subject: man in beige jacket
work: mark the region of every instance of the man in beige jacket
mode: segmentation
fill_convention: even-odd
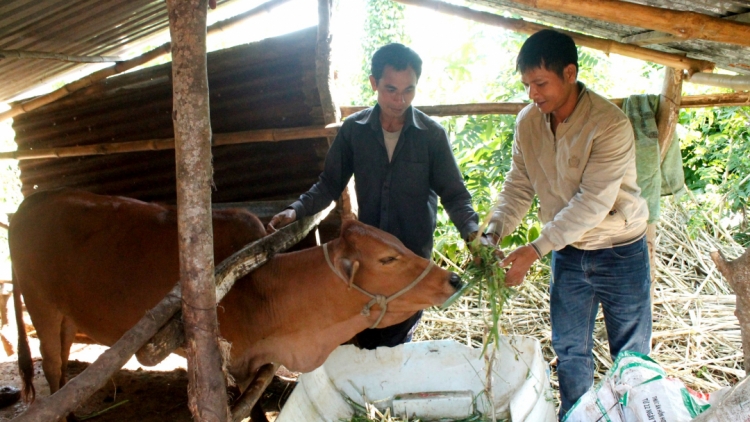
[[[501,264],[510,267],[506,276],[506,285],[520,285],[533,262],[551,252],[551,308],[552,344],[558,356],[557,370],[561,397],[560,418],[591,387],[593,380],[592,334],[598,306],[602,305],[612,358],[622,350],[631,350],[648,354],[650,349],[651,326],[649,261],[645,237],[648,213],[647,206],[636,183],[635,148],[633,131],[630,122],[621,110],[577,81],[578,64],[576,47],[571,37],[552,30],[544,30],[529,37],[519,52],[516,64],[532,103],[518,114],[514,141],[512,164],[494,210],[490,230],[500,239],[513,231],[528,211],[535,195],[539,198],[539,217],[543,225],[540,236],[534,241],[511,252]]]

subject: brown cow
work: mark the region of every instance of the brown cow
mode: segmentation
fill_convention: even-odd
[[[80,191],[49,191],[32,195],[21,204],[10,225],[9,241],[15,279],[14,290],[16,301],[20,302],[19,292],[23,294],[27,309],[40,339],[44,373],[53,393],[65,383],[65,370],[70,347],[77,329],[104,345],[111,345],[166,295],[179,278],[176,212],[171,208],[120,197],[102,196]],[[259,367],[268,362],[275,362],[297,371],[309,371],[321,365],[333,349],[364,329],[376,325],[381,328],[401,322],[418,310],[442,303],[460,287],[459,277],[410,252],[395,236],[355,221],[342,225],[341,236],[327,245],[275,256],[265,265],[237,282],[217,308],[221,335],[232,344],[229,371],[243,389]],[[243,210],[222,210],[213,213],[215,261],[220,262],[245,245],[263,236],[265,232],[257,217]],[[30,358],[21,356],[21,342],[27,343],[19,317],[19,361],[27,390],[32,396]]]

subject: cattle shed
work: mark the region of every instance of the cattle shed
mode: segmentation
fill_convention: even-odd
[[[0,121],[13,117],[18,151],[0,152],[0,159],[19,159],[23,196],[39,191],[66,187],[171,204],[178,203],[184,184],[208,177],[212,186],[201,206],[251,201],[266,205],[266,218],[312,185],[320,174],[335,127],[326,127],[360,107],[337,107],[327,86],[331,83],[329,22],[333,0],[318,0],[319,27],[206,54],[210,132],[201,152],[210,158],[210,166],[178,179],[181,131],[173,90],[186,81],[173,76],[172,62],[128,73],[122,73],[172,51],[177,62],[188,42],[176,39],[138,57],[123,58],[130,47],[147,43],[150,36],[172,29],[185,36],[201,35],[202,28],[177,29],[167,6],[180,7],[178,1],[145,0],[98,2],[91,0],[18,0],[0,4],[0,101],[14,100],[10,110],[0,112]],[[659,145],[663,155],[672,141],[680,107],[750,105],[750,2],[739,0],[597,0],[574,2],[563,0],[393,0],[528,34],[550,27],[569,32],[577,44],[666,66],[659,112]],[[736,291],[746,370],[750,367],[750,283],[747,277],[750,257],[747,251],[731,264],[717,255],[713,260]],[[430,115],[516,114],[525,103],[486,103],[419,107]],[[23,95],[47,82],[104,61],[113,65],[47,94],[28,99]],[[681,96],[684,81],[735,89],[733,93],[698,96]],[[242,15],[225,21],[227,26],[266,12],[291,0],[268,0]],[[218,10],[247,0],[196,0],[202,6],[207,3]],[[339,204],[345,217],[352,210],[346,190]],[[339,222],[329,222],[323,240],[330,238]],[[223,136],[238,140],[230,145],[217,142]],[[208,35],[225,25],[219,22],[208,27]],[[137,149],[119,148],[127,143],[141,143]],[[266,368],[266,378],[276,370],[273,366]],[[279,138],[274,131],[289,131]]]

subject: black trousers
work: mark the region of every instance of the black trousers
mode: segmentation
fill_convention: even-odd
[[[371,350],[381,346],[392,347],[405,343],[410,342],[413,334],[422,316],[422,310],[415,314],[403,322],[395,325],[384,328],[366,329],[355,336],[354,340],[354,344],[363,349],[367,349]]]

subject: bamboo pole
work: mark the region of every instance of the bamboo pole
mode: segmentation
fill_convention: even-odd
[[[271,382],[280,365],[276,363],[270,363],[262,366],[258,371],[252,383],[239,399],[232,409],[231,422],[241,422],[247,418],[252,411],[263,412],[259,405],[256,407],[258,401],[265,390]],[[251,421],[263,421],[259,415],[251,417]]]
[[[223,370],[223,357],[220,351],[216,293],[213,281],[214,266],[211,197],[212,176],[211,135],[206,47],[206,27],[208,0],[167,0],[170,34],[173,44],[172,52],[173,110],[177,191],[177,213],[180,277],[182,292],[182,309],[186,341],[185,348],[188,366],[188,406],[195,421],[224,422],[229,418],[226,389],[227,383]]]
[[[292,223],[263,238],[244,247],[217,266],[214,275],[217,303],[228,293],[235,281],[245,276],[268,261],[274,254],[284,251],[300,241],[330,213],[332,206],[312,216],[303,218]],[[182,346],[185,340],[184,332],[181,328],[182,320],[178,313],[147,343],[135,354],[141,365],[152,366],[159,363],[177,348]]]
[[[22,160],[52,158],[65,158],[72,157],[174,149],[174,138],[164,138],[138,141],[56,148],[0,152],[0,160]],[[232,145],[259,142],[279,142],[293,140],[335,136],[341,123],[322,127],[304,127],[280,129],[266,129],[213,135],[212,146]],[[421,106],[417,107],[427,114],[433,116],[479,115],[497,114],[502,115],[514,115],[530,104],[521,102],[512,103],[486,103]],[[732,106],[750,106],[750,93],[740,92],[736,93],[695,95],[681,97],[680,108],[694,108]],[[367,107],[363,106],[341,106],[342,116],[348,116]],[[623,103],[623,98],[613,98],[609,100],[620,107]]]
[[[660,155],[660,161],[663,161],[673,140],[679,117],[683,77],[683,71],[670,68],[665,68],[665,73],[664,80],[656,117],[658,132],[658,140]]]
[[[95,362],[90,365],[81,373],[69,381],[53,395],[46,397],[38,397],[23,414],[14,419],[15,422],[59,421],[78,407],[80,403],[87,399],[105,385],[116,371],[120,369],[144,343],[158,331],[181,306],[179,285],[176,285],[164,299],[147,313],[138,323],[129,330],[113,345],[99,356]]]
[[[163,138],[138,141],[56,148],[0,152],[0,160],[12,159],[17,160],[22,160],[48,158],[61,158],[96,155],[106,155],[132,152],[165,150],[174,149],[174,138]],[[325,127],[304,127],[281,129],[266,129],[213,135],[212,146],[218,146],[260,142],[277,142],[291,140],[336,136],[339,124]]]
[[[142,55],[129,60],[123,61],[115,65],[93,73],[79,80],[66,85],[57,90],[29,101],[12,106],[10,110],[0,113],[0,122],[43,106],[94,84],[94,83],[144,64],[171,52],[171,43],[168,42]],[[267,12],[280,5],[291,0],[272,0],[246,12],[226,20],[217,22],[206,29],[207,34],[219,32],[248,19]]]
[[[694,84],[713,86],[732,89],[736,91],[746,90],[750,90],[750,75],[732,75],[699,72],[693,74],[687,81]]]
[[[688,58],[682,55],[662,52],[606,39],[598,38],[529,22],[519,19],[506,18],[495,14],[473,10],[467,7],[458,6],[435,0],[394,0],[401,3],[423,7],[435,10],[439,12],[456,16],[490,25],[496,26],[522,33],[532,34],[544,29],[553,29],[571,36],[576,44],[603,51],[608,54],[613,53],[648,61],[679,69],[687,70],[693,72],[713,69],[715,64],[707,61]],[[579,2],[569,2],[572,6],[577,7],[581,4],[587,4]]]
[[[700,39],[744,46],[750,46],[750,26],[741,22],[736,22],[689,11],[672,10],[617,0],[592,0],[580,2],[573,2],[565,0],[513,0],[516,2],[533,8],[570,14],[604,21],[619,24],[665,32],[684,40],[691,39]]]
[[[516,115],[525,107],[530,104],[526,102],[508,102],[504,103],[478,103],[468,104],[438,105],[434,106],[428,105],[416,107],[421,111],[431,116],[477,115],[492,114],[499,114]],[[341,106],[342,114],[345,117],[367,108],[366,106]]]
[[[6,59],[10,58],[21,59],[42,59],[64,61],[69,62],[88,63],[119,62],[125,60],[119,56],[82,56],[45,52],[18,50],[0,50],[0,59]]]

